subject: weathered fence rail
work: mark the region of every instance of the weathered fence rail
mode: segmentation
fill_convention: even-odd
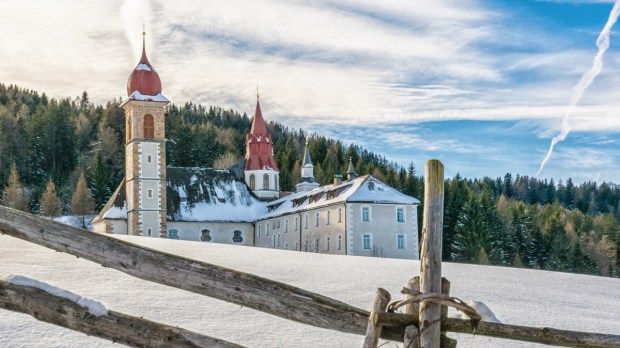
[[[54,324],[90,335],[134,347],[181,347],[185,348],[200,347],[227,348],[242,348],[242,346],[204,335],[180,328],[167,325],[109,310],[107,315],[96,316],[90,313],[89,310],[70,300],[56,296],[37,288],[21,285],[16,285],[0,280],[0,308],[30,315],[39,320]]]

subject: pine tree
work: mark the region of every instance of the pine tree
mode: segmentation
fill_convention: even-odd
[[[94,199],[88,189],[86,184],[86,180],[82,172],[77,184],[75,192],[72,198],[71,205],[71,211],[74,215],[81,216],[82,226],[84,228],[86,228],[85,216],[93,213],[95,205]]]
[[[95,205],[96,210],[101,210],[113,192],[110,187],[110,184],[114,185],[116,183],[111,183],[111,175],[110,170],[106,164],[101,150],[97,151],[93,160],[93,164],[91,172],[90,185],[90,192],[92,193],[96,206]]]
[[[15,163],[12,164],[8,183],[4,190],[2,198],[2,204],[8,207],[24,211],[28,211],[28,198],[26,193],[20,181],[19,175]]]
[[[59,198],[56,192],[56,187],[50,178],[47,184],[40,201],[40,214],[44,216],[48,216],[52,218],[60,215],[62,211],[62,206]]]

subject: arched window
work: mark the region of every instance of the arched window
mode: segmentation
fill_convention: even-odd
[[[268,174],[264,174],[263,177],[263,189],[265,190],[269,190],[270,187],[269,182],[269,176]]]
[[[153,139],[154,137],[154,123],[153,116],[149,114],[148,114],[144,116],[143,124],[144,134],[144,138],[147,139]]]
[[[212,240],[211,231],[207,229],[202,229],[201,232],[200,240],[204,242],[209,242]]]
[[[255,174],[250,174],[249,181],[249,185],[251,190],[255,190],[256,183],[256,179]]]
[[[168,231],[168,239],[179,239],[178,232],[179,232],[178,229],[171,229],[169,230]],[[149,227],[149,231],[150,232],[150,229]],[[149,235],[151,234],[149,233]]]
[[[242,243],[243,241],[242,232],[238,230],[235,230],[233,233],[233,237],[232,239],[234,243]]]
[[[315,240],[315,249],[314,251],[318,253],[319,251],[319,247],[320,239],[317,237]]]
[[[339,234],[338,237],[337,243],[338,241],[337,248],[338,250],[342,250],[342,235]]]

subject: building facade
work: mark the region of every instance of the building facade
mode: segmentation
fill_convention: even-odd
[[[228,170],[171,167],[166,165],[165,150],[165,108],[169,101],[162,93],[162,84],[156,71],[147,58],[143,43],[142,57],[130,76],[127,85],[128,96],[122,105],[126,115],[126,142],[125,177],[92,224],[95,232],[231,244],[333,254],[418,259],[417,199],[403,194],[369,175],[357,177],[350,160],[346,182],[340,176],[336,177],[333,184],[320,186],[314,178],[312,162],[307,143],[304,151],[300,182],[296,186],[296,193],[280,193],[278,166],[274,160],[272,138],[266,127],[258,97],[250,131],[245,138],[246,155],[243,162]]]

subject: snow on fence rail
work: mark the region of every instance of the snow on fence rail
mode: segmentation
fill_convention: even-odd
[[[195,260],[157,251],[103,235],[65,225],[5,207],[0,207],[0,233],[25,240],[55,250],[73,255],[128,274],[141,279],[189,291],[240,305],[308,325],[349,333],[364,335],[369,324],[369,312],[330,298],[286,284],[250,274]],[[569,347],[620,347],[620,336],[607,334],[587,333],[547,328],[536,328],[479,321],[475,327],[470,320],[441,317],[440,321],[442,331],[465,333],[475,333],[480,335]],[[420,327],[419,315],[415,314],[390,313],[378,310],[372,320],[380,329],[380,338],[402,342],[406,327]],[[4,309],[14,305],[1,290],[0,300],[4,301]],[[443,187],[443,176],[435,178],[434,186]],[[433,281],[441,280],[441,272],[432,276]],[[437,242],[429,244],[428,248],[437,248]],[[435,219],[442,218],[442,214],[434,212]],[[436,221],[429,221],[428,227],[433,225]]]
[[[36,281],[28,282],[12,282],[8,279],[0,279],[0,308],[31,315],[36,319],[84,333],[88,335],[110,340],[114,342],[136,347],[188,347],[242,348],[242,346],[204,335],[180,328],[159,323],[110,310],[92,312],[92,308],[86,307],[71,296],[66,296],[62,293],[80,297],[70,292],[49,286],[32,286],[36,283],[45,284]]]

